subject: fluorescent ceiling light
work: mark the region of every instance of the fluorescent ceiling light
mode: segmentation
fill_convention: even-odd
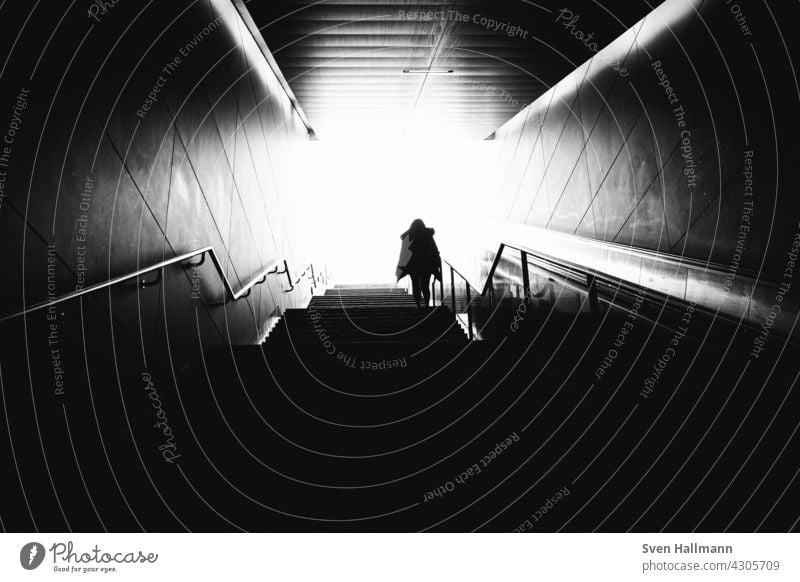
[[[408,68],[403,70],[404,74],[451,74],[455,71],[453,69],[449,69],[439,68],[440,69],[432,68],[427,69],[415,68]]]

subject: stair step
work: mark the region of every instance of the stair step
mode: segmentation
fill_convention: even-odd
[[[398,287],[396,283],[340,283],[332,288],[334,289],[402,289],[402,287]]]
[[[313,298],[313,302],[347,302],[351,303],[360,302],[379,303],[377,302],[395,303],[414,302],[413,296],[405,295],[383,296],[384,295],[364,296],[349,296],[341,295],[339,296],[317,296]]]
[[[408,292],[404,289],[381,289],[359,290],[351,290],[329,289],[325,291],[325,296],[337,296],[356,297],[382,295],[391,296],[409,296]]]
[[[439,344],[449,350],[469,345],[470,341],[450,310],[443,307],[418,307],[412,296],[403,288],[380,285],[372,285],[329,288],[324,295],[313,297],[307,309],[289,309],[264,344],[269,353],[293,353],[297,349],[302,350],[307,358],[327,357],[323,346],[326,340],[337,346],[347,346],[346,351],[363,350],[369,345],[380,354],[395,353],[404,354],[427,350]],[[323,342],[320,338],[323,328],[326,335]]]

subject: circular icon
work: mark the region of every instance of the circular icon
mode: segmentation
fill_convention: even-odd
[[[20,552],[20,562],[23,568],[27,570],[33,570],[40,566],[45,557],[45,549],[42,544],[35,542],[31,542],[24,545]]]

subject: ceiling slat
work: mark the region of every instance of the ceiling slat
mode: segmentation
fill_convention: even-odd
[[[402,132],[407,129],[432,135],[452,133],[482,140],[593,55],[556,18],[564,2],[552,0],[356,0],[250,0],[246,5],[277,62],[319,137],[324,139],[345,133],[370,135]],[[570,0],[570,9],[602,48],[652,10],[647,0]],[[454,70],[450,75],[404,75],[404,69],[424,69],[430,67]],[[498,23],[495,28],[481,23],[483,17]]]

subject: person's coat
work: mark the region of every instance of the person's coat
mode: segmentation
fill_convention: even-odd
[[[401,250],[396,273],[398,281],[407,275],[418,276],[434,275],[437,280],[441,280],[441,259],[438,248],[434,239],[435,230],[431,228],[427,228],[414,234],[409,230],[401,235]]]

